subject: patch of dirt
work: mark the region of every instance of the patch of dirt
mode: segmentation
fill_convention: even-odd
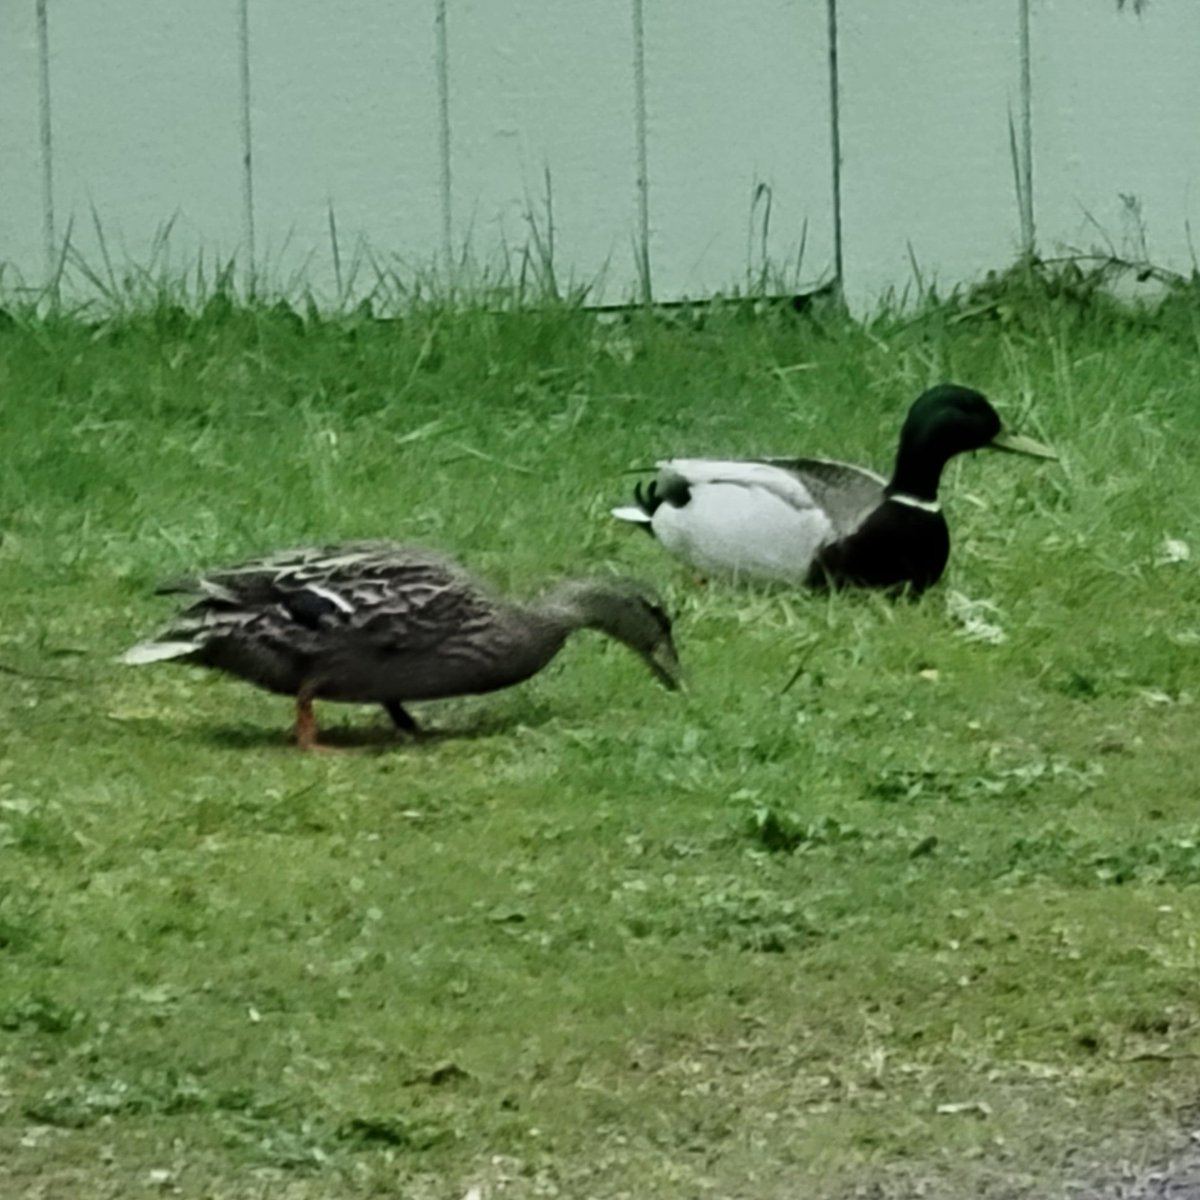
[[[1117,1178],[1086,1185],[1069,1185],[1065,1190],[1066,1200],[1200,1200],[1200,1133],[1199,1129],[1189,1137],[1188,1142],[1168,1157],[1163,1164],[1152,1169],[1124,1167]]]

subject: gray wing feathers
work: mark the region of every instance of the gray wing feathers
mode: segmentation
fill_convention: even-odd
[[[812,495],[814,503],[827,514],[839,538],[846,536],[859,526],[866,516],[883,502],[886,479],[871,470],[852,464],[813,458],[767,459],[761,460],[769,465],[786,471],[798,479]]]
[[[158,636],[128,652],[126,661],[148,662],[160,657],[184,657],[218,638],[251,638],[296,653],[312,652],[342,636],[394,653],[426,650],[442,641],[449,633],[486,619],[492,608],[491,600],[458,565],[424,550],[388,542],[365,542],[286,551],[167,586],[159,590],[182,591],[197,598]]]

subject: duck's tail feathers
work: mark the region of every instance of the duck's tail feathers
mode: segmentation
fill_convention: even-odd
[[[118,660],[125,665],[143,665],[156,662],[184,657],[194,653],[198,648],[197,644],[189,641],[173,640],[151,640],[139,643],[128,650]]]
[[[634,488],[635,505],[614,507],[610,513],[617,519],[638,525],[653,535],[652,517],[661,502],[656,481],[651,481],[647,486],[640,482]]]
[[[617,519],[639,525],[647,526],[651,525],[651,515],[641,508],[636,506],[620,506],[611,509],[611,515]]]

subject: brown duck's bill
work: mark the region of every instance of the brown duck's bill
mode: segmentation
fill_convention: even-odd
[[[1021,454],[1044,459],[1057,460],[1059,456],[1053,449],[1027,436],[1003,431],[988,443],[988,448]]]

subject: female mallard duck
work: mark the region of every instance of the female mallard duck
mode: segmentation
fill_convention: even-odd
[[[637,505],[612,509],[614,517],[645,526],[669,551],[704,572],[723,571],[819,586],[861,586],[919,593],[940,579],[949,556],[949,534],[937,497],[940,475],[948,460],[958,453],[985,447],[1050,458],[1056,453],[1032,439],[1004,432],[998,415],[982,393],[945,383],[923,393],[912,406],[902,427],[895,464],[890,481],[864,467],[818,459],[771,459],[747,460],[675,459],[659,463],[659,475],[648,487],[635,489]]]
[[[458,565],[423,550],[384,542],[364,542],[291,551],[162,586],[159,593],[183,593],[195,598],[159,636],[134,646],[122,658],[131,665],[171,659],[227,672],[267,690],[296,697],[295,739],[303,749],[318,749],[313,700],[382,704],[398,728],[414,732],[418,729],[403,703],[493,691],[521,682],[546,667],[575,629],[596,628],[632,648],[666,687],[678,687],[679,667],[669,620],[657,598],[642,585],[619,579],[563,582],[532,604],[520,605],[493,597]]]

